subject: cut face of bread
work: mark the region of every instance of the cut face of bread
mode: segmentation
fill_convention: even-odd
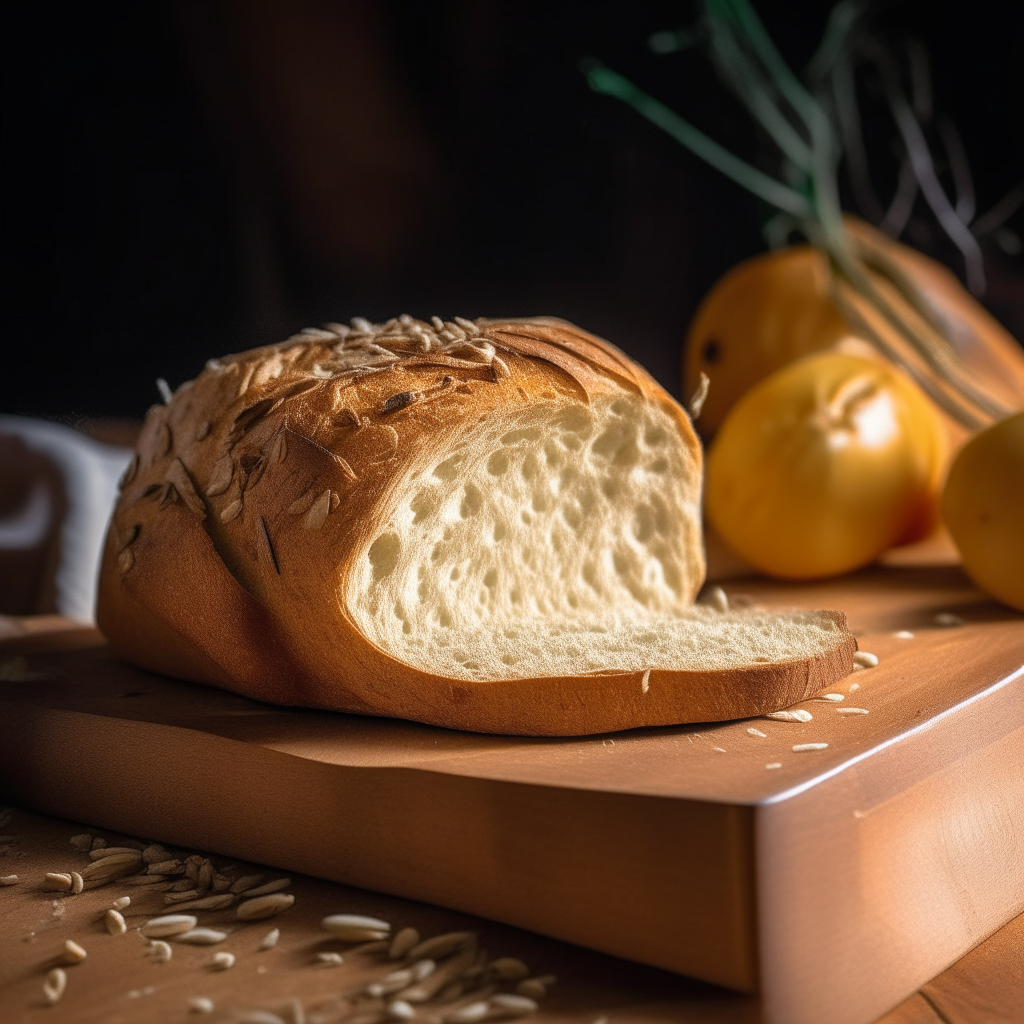
[[[705,574],[700,515],[702,452],[688,416],[641,368],[607,343],[557,319],[423,321],[401,316],[384,324],[326,325],[273,346],[217,360],[149,413],[110,525],[101,572],[97,622],[123,656],[144,667],[277,703],[407,718],[445,727],[500,733],[558,736],[764,714],[814,694],[851,670],[855,642],[837,611],[758,616],[692,606]]]
[[[346,596],[347,606],[367,638],[394,656],[425,669],[466,678],[514,678],[537,670],[508,638],[598,622],[645,624],[681,615],[690,605],[704,573],[690,553],[699,543],[699,479],[692,474],[692,457],[667,413],[642,399],[623,397],[567,407],[541,403],[510,421],[475,426],[449,455],[419,466],[395,495],[389,520],[357,559]],[[606,660],[595,650],[593,668],[620,667]]]

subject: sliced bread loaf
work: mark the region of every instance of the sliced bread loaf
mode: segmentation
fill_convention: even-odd
[[[455,728],[536,735],[569,735],[766,713],[814,694],[850,670],[856,644],[839,612],[724,612],[692,604],[705,576],[700,521],[701,449],[686,413],[638,366],[609,344],[554,318],[421,323],[405,316],[378,326],[361,321],[303,333],[278,345],[219,360],[150,412],[111,524],[102,571],[98,621],[113,644],[137,664],[278,703],[402,717]]]

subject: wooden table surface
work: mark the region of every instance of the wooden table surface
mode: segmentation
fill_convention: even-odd
[[[396,967],[384,952],[355,954],[320,928],[321,917],[334,913],[368,914],[391,922],[394,930],[413,925],[425,937],[455,930],[474,931],[491,958],[520,957],[535,976],[557,975],[531,1019],[539,1024],[592,1024],[603,1019],[612,1024],[753,1024],[759,1015],[753,998],[457,913],[296,875],[286,891],[295,895],[295,906],[272,919],[244,924],[234,919],[232,911],[203,914],[203,926],[230,928],[229,937],[213,947],[172,943],[172,960],[160,964],[138,929],[150,917],[167,912],[162,895],[120,880],[76,895],[43,890],[45,872],[80,870],[90,859],[68,841],[86,831],[113,847],[135,839],[14,808],[0,814],[0,877],[17,873],[18,881],[0,889],[0,1019],[13,1024],[72,1022],[112,1024],[196,1020],[236,1023],[257,1011],[276,1014],[285,1024],[384,1020],[372,1001],[345,1000]],[[877,1024],[1008,1024],[1024,1020],[1024,919],[1021,915],[881,1019]],[[68,986],[59,1002],[51,1006],[42,994],[47,972],[61,964],[64,944],[70,938],[89,954],[83,962],[65,968]],[[114,900],[127,894],[133,902],[124,911],[127,933],[110,935],[102,919]],[[418,1020],[437,1021],[475,996],[470,992],[458,1002],[439,1006],[435,1000],[419,1007]],[[212,956],[223,949],[237,956],[229,970],[212,969]],[[206,1016],[189,1010],[191,998],[209,997],[215,1008]],[[259,950],[260,940],[275,926],[281,937],[274,949]],[[329,967],[317,959],[322,952],[341,952],[345,962]],[[268,881],[282,876],[280,872],[263,868]],[[255,1017],[254,1024],[273,1024],[273,1017]],[[250,872],[249,865],[236,866],[234,876]],[[515,980],[501,987],[513,992]]]

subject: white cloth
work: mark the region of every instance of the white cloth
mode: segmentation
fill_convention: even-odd
[[[53,422],[17,416],[0,415],[0,433],[19,436],[27,448],[48,458],[57,465],[64,479],[67,503],[67,514],[60,533],[60,560],[56,577],[56,600],[58,614],[85,623],[93,623],[100,561],[107,527],[117,496],[119,479],[129,464],[132,454],[130,449],[101,443],[75,430]],[[7,539],[6,547],[31,547],[31,537],[44,537],[52,512],[48,495],[44,488],[41,498],[34,493],[25,507],[15,518],[0,525],[0,543]]]

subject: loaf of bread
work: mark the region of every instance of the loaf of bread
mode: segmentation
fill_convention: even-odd
[[[855,643],[840,612],[756,614],[693,604],[705,574],[701,528],[701,449],[687,414],[648,374],[614,347],[556,318],[423,322],[404,316],[376,326],[363,320],[304,332],[283,343],[217,360],[148,414],[110,526],[101,573],[97,620],[116,650],[139,666],[281,704],[405,718],[452,728],[529,735],[580,735],[643,726],[727,719],[771,712],[820,691],[851,670]]]

